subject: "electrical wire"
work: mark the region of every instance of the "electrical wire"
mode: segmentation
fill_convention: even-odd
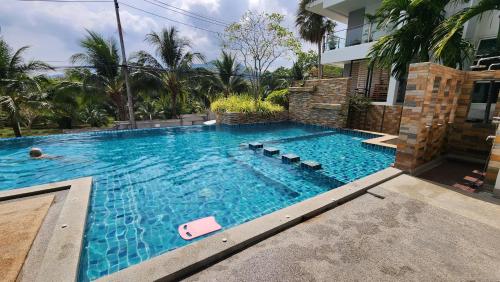
[[[148,11],[120,1],[119,3],[127,7],[155,16],[170,21],[187,26],[197,29],[209,32],[220,35],[222,33],[215,31],[199,27],[189,24],[179,21],[169,18],[162,16],[152,12]]]
[[[173,8],[165,7],[166,4],[160,1],[153,0],[157,2],[162,4],[159,4],[152,2],[148,0],[142,0],[150,4],[179,14],[193,18],[197,20],[203,21],[208,23],[217,25],[225,27],[228,27],[228,25],[217,20],[202,16],[198,16],[197,14],[191,15],[191,14],[187,12],[183,12],[183,10],[178,11]]]

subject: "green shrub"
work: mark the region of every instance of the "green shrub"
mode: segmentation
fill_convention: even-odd
[[[108,117],[105,111],[95,106],[86,106],[80,113],[80,120],[84,123],[89,125],[93,127],[100,127],[105,125],[109,122]]]
[[[260,100],[256,103],[253,97],[248,95],[237,95],[224,98],[220,98],[215,101],[211,104],[211,109],[213,112],[224,113],[253,113],[272,114],[284,111],[284,107],[273,103],[269,101],[260,101]]]
[[[266,97],[266,101],[270,102],[274,104],[279,105],[285,108],[286,109],[288,109],[289,105],[289,93],[288,89],[284,89],[280,90],[273,91]]]

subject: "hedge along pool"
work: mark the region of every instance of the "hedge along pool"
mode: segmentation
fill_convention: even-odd
[[[376,136],[362,133],[289,123],[226,127],[210,126],[89,133],[0,140],[0,190],[5,190],[90,176],[94,181],[80,265],[80,280],[86,281],[98,278],[203,238],[185,242],[179,235],[177,229],[179,225],[203,217],[214,216],[224,230],[312,197],[386,168],[394,161],[394,151],[375,147],[362,145],[362,141]],[[255,141],[264,143],[264,147],[280,148],[281,154],[293,153],[305,160],[313,160],[322,164],[323,169],[315,172],[301,169],[296,165],[283,164],[278,156],[264,157],[261,150],[253,151],[241,144]],[[43,148],[45,154],[61,157],[54,159],[31,160],[28,155],[29,147]]]

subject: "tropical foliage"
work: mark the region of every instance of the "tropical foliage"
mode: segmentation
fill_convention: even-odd
[[[275,13],[269,14],[249,11],[244,14],[239,22],[231,24],[225,31],[223,39],[223,47],[235,52],[242,61],[245,66],[246,71],[252,87],[252,92],[256,102],[262,93],[262,75],[275,63],[278,58],[285,58],[289,55],[300,50],[300,44],[291,31],[282,26],[285,16]]]
[[[80,41],[80,46],[85,52],[74,54],[71,58],[72,63],[92,67],[93,72],[83,71],[82,76],[83,80],[81,82],[85,92],[91,95],[97,95],[104,98],[112,103],[116,112],[116,118],[120,120],[128,120],[127,106],[127,102],[125,94],[125,80],[122,72],[121,72],[119,51],[116,40],[113,38],[106,39],[101,35],[92,31],[87,31],[87,35]]]
[[[444,21],[440,25],[435,31],[433,43],[433,50],[437,57],[441,58],[445,58],[449,55],[447,53],[450,48],[461,48],[461,45],[455,45],[457,42],[457,38],[462,36],[463,31],[463,27],[467,22],[478,16],[480,21],[486,13],[496,10],[500,10],[500,0],[479,0],[472,7],[467,7]],[[496,53],[489,55],[496,55],[500,54],[500,22],[497,36]],[[452,0],[451,3],[458,4],[462,2],[470,2],[463,0]]]
[[[433,58],[432,47],[432,42],[434,38],[434,31],[445,21],[445,7],[451,1],[417,0],[383,0],[381,5],[373,17],[379,29],[385,29],[390,31],[388,35],[381,37],[372,48],[369,54],[371,59],[371,63],[383,68],[389,69],[393,68],[393,75],[401,80],[407,75],[409,64],[416,62],[425,62],[429,61]],[[434,58],[443,60],[443,63],[452,67],[461,66],[465,58],[470,56],[472,48],[471,44],[463,39],[461,32],[454,34],[453,40],[453,44],[445,46],[442,55]]]
[[[210,76],[210,83],[211,91],[221,93],[227,98],[231,93],[242,93],[248,89],[248,85],[245,79],[244,72],[243,74],[242,66],[238,64],[235,57],[223,50],[221,58],[213,62],[215,69],[215,73]]]
[[[155,56],[145,51],[139,51],[134,57],[136,65],[139,67],[139,74],[135,76],[148,81],[155,86],[171,96],[171,111],[172,117],[178,117],[178,101],[185,92],[187,85],[187,81],[190,75],[193,75],[192,68],[193,64],[197,59],[201,62],[205,59],[200,53],[190,52],[190,42],[186,39],[179,36],[178,31],[174,26],[170,28],[166,28],[159,32],[152,32],[146,36],[146,40],[155,50]]]
[[[226,98],[225,97],[218,99],[212,103],[211,108],[212,112],[225,113],[259,113],[264,115],[268,114],[272,114],[284,111],[284,107],[272,103],[268,101],[257,100],[257,103],[251,95],[233,95]]]
[[[272,92],[266,97],[266,101],[270,102],[274,104],[279,105],[285,108],[286,109],[288,109],[289,105],[289,90],[287,89],[283,89],[281,90],[277,90]]]
[[[318,56],[317,57],[318,77],[321,78],[323,77],[323,69],[321,65],[321,61],[322,47],[323,40],[326,34],[332,32],[337,24],[320,15],[309,11],[306,9],[307,5],[313,2],[313,0],[300,0],[296,18],[296,25],[298,28],[299,33],[302,39],[317,45]]]
[[[22,112],[30,117],[29,126],[31,126],[35,112],[47,108],[47,104],[45,100],[47,95],[43,90],[41,85],[45,79],[43,76],[32,76],[31,74],[36,71],[47,70],[52,69],[49,65],[43,62],[35,60],[24,62],[23,55],[30,47],[24,46],[14,52],[7,43],[0,36],[0,102],[1,110],[7,113],[9,121],[16,137],[22,136],[21,130]]]

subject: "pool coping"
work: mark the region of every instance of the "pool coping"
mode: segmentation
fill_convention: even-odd
[[[380,146],[388,148],[397,149],[397,145],[384,142],[399,138],[399,136],[395,135],[387,134],[379,132],[368,131],[364,130],[352,129],[351,130],[370,134],[379,135],[379,137],[377,137],[365,140],[361,143],[372,145]]]
[[[0,201],[5,201],[49,193],[64,190],[69,190],[61,210],[44,255],[39,268],[36,281],[77,281],[81,253],[91,191],[92,185],[92,177],[86,177],[77,179],[35,186],[0,192]]]
[[[234,227],[194,243],[176,249],[103,277],[96,280],[100,282],[109,281],[134,281],[179,280],[218,262],[246,248],[289,228],[363,194],[369,189],[404,173],[400,170],[393,168],[388,168],[378,172],[324,193]]]

